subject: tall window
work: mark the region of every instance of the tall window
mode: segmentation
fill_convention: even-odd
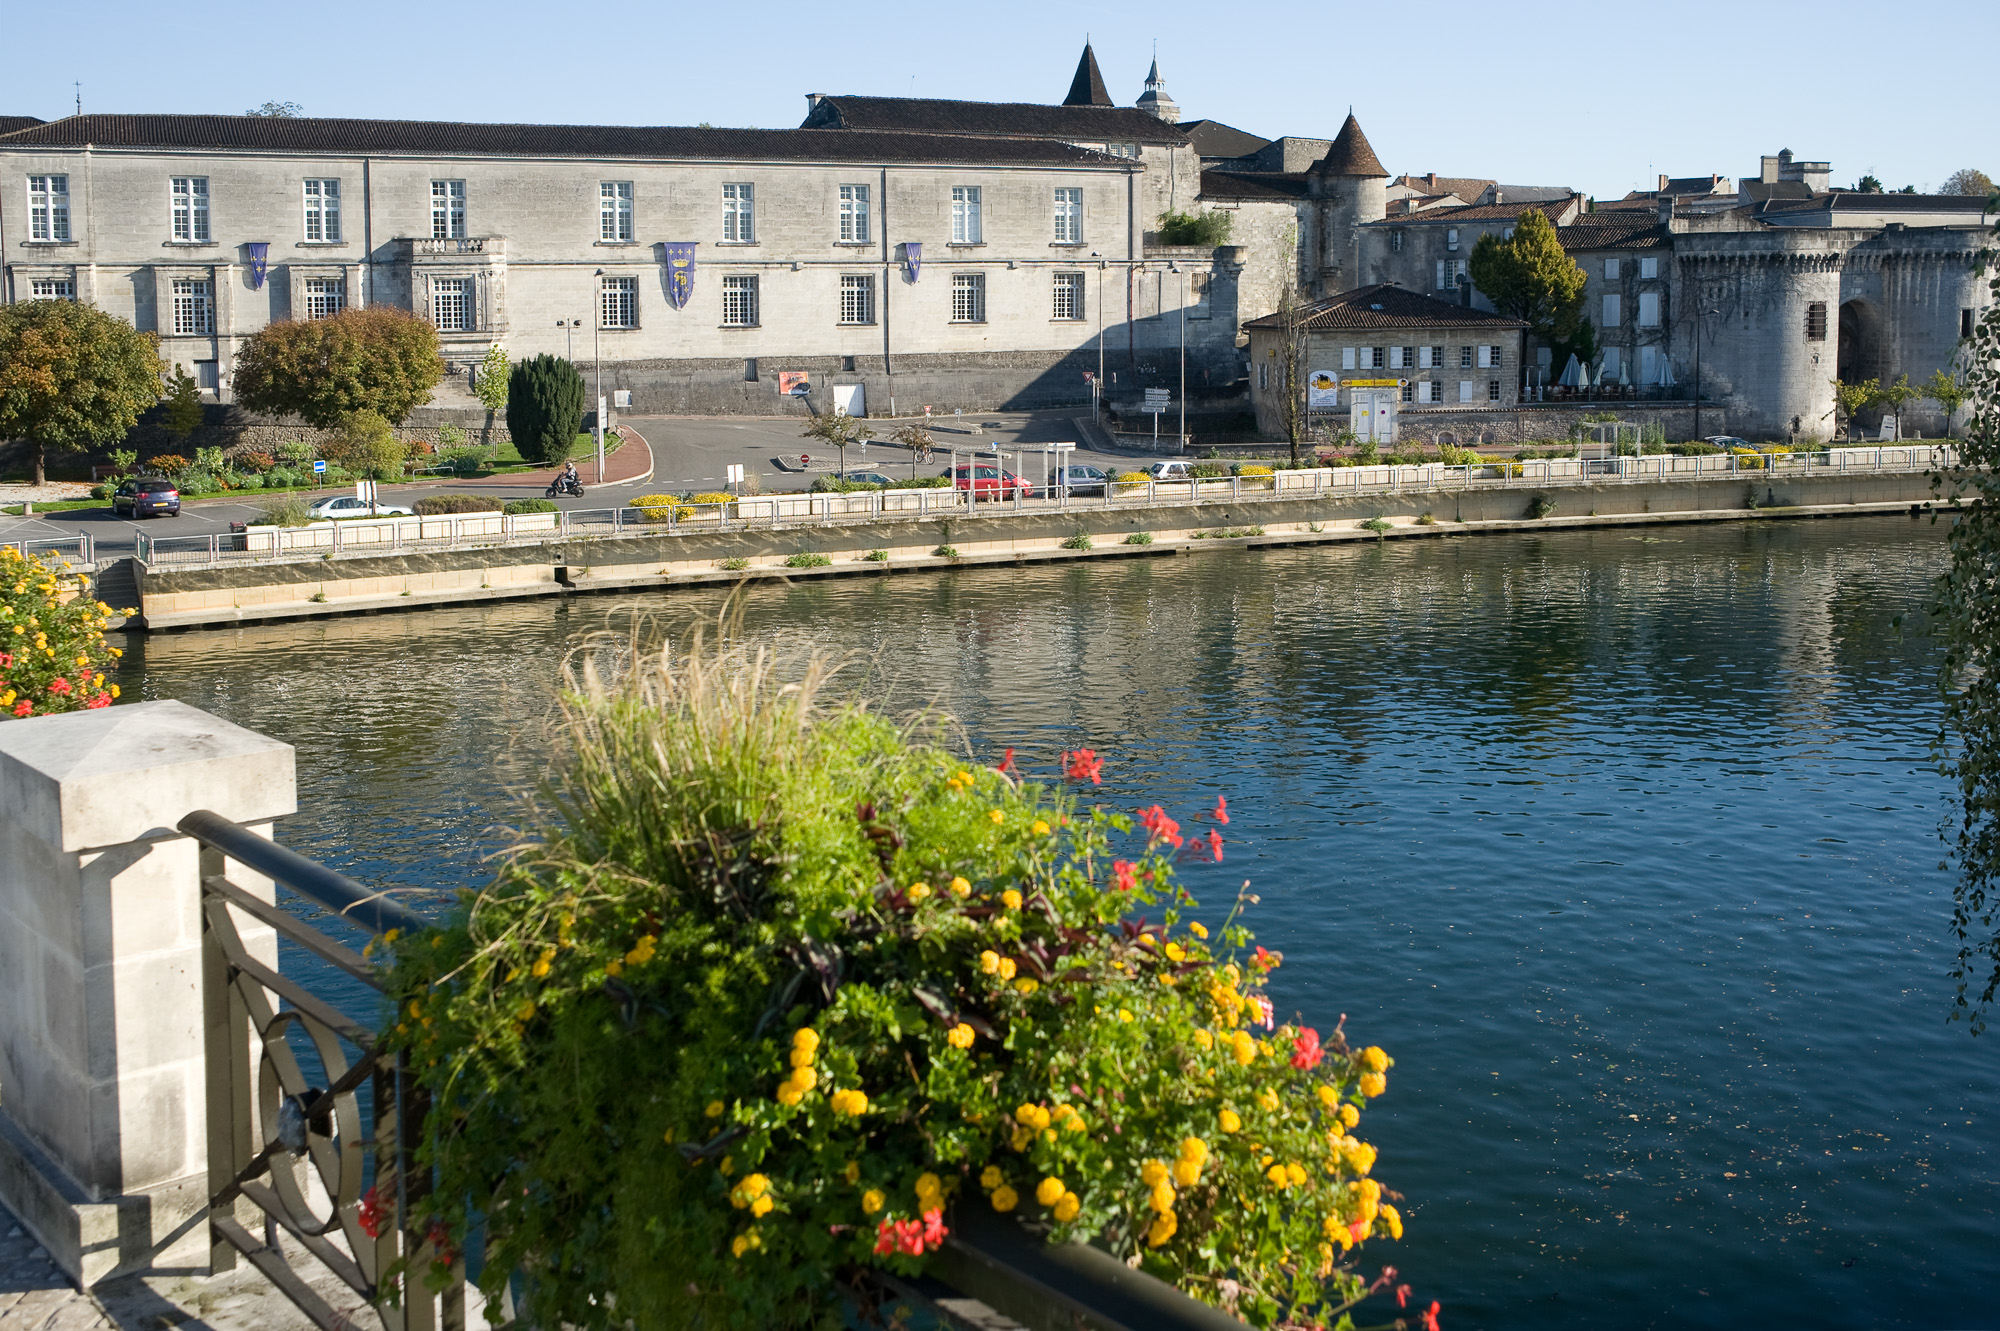
[[[985,275],[980,273],[958,273],[953,275],[952,286],[952,321],[960,323],[980,323],[985,321]]]
[[[840,296],[839,323],[851,325],[866,325],[875,323],[874,304],[874,283],[872,275],[843,275],[840,280]]]
[[[29,228],[31,241],[64,242],[70,240],[70,219],[68,181],[67,175],[39,175],[28,177]]]
[[[1660,323],[1660,293],[1651,291],[1638,293],[1638,324],[1642,327],[1657,327]],[[1820,340],[1824,340],[1823,330]]]
[[[854,243],[867,242],[870,238],[870,186],[863,184],[839,186],[839,241]]]
[[[1620,260],[1615,257],[1608,257],[1603,260],[1603,276],[1606,281],[1615,281],[1620,280],[1621,267]]]
[[[952,188],[952,217],[951,244],[982,244],[981,209],[981,187],[958,186]]]
[[[1502,368],[1503,358],[1504,349],[1502,345],[1491,345],[1486,349],[1487,353],[1486,364],[1493,368]]]
[[[1620,326],[1621,320],[1621,296],[1616,293],[1608,293],[1602,296],[1600,327],[1613,328]]]
[[[723,207],[723,242],[728,243],[752,243],[755,239],[754,206],[754,186],[748,183],[722,185]]]
[[[1656,280],[1659,275],[1659,259],[1654,256],[1640,258],[1640,270],[1639,275],[1642,280]]]
[[[308,242],[335,243],[341,241],[340,202],[340,181],[336,179],[307,179],[303,181],[304,240]]]
[[[1461,346],[1460,351],[1460,369],[1474,368],[1474,348],[1470,346]],[[1485,365],[1483,359],[1480,364]]]
[[[635,239],[634,216],[634,188],[632,182],[608,182],[600,182],[600,239],[609,242],[629,242]]]
[[[1487,396],[1489,401],[1497,402],[1502,400],[1501,380],[1493,379],[1488,381],[1488,389]]]
[[[201,243],[210,241],[208,179],[200,177],[173,177],[171,181],[171,233],[173,241]]]
[[[601,327],[607,329],[631,329],[637,327],[636,299],[637,279],[633,277],[605,277],[601,279],[600,294]]]
[[[1436,261],[1435,288],[1440,291],[1455,291],[1466,271],[1466,260],[1448,259]]]
[[[308,278],[303,285],[305,316],[308,320],[324,319],[340,312],[345,307],[345,287],[344,278]]]
[[[1056,273],[1054,277],[1052,318],[1059,320],[1080,320],[1085,318],[1084,273]]]
[[[723,325],[735,327],[756,326],[759,322],[758,299],[758,278],[753,275],[734,275],[722,277]]]
[[[214,307],[213,284],[210,280],[174,279],[171,286],[173,331],[175,336],[208,336],[214,333]]]
[[[471,330],[469,278],[434,278],[431,283],[432,321],[441,332],[463,332]]]
[[[1060,244],[1081,244],[1082,238],[1083,205],[1081,188],[1059,188],[1054,191],[1055,213],[1054,242]]]
[[[75,300],[75,288],[73,279],[45,278],[31,279],[30,290],[30,299],[60,300],[71,301]]]
[[[1453,228],[1446,231],[1447,250],[1456,252],[1460,245],[1460,235],[1458,229]]]
[[[436,239],[464,238],[466,234],[466,193],[464,180],[432,180],[431,185],[431,210],[432,236]]]

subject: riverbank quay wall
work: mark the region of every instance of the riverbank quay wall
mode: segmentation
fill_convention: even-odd
[[[570,539],[538,543],[186,568],[135,566],[139,611],[130,628],[165,630],[583,593],[733,585],[741,580],[876,575],[993,565],[1199,554],[1246,545],[1292,545],[1435,537],[1482,532],[1918,511],[1934,500],[1927,474],[1912,472],[1799,475],[1743,473],[1729,478],[1494,488],[1410,488],[1395,492],[1259,498],[1018,512],[1006,510],[929,517]],[[822,557],[827,563],[792,566],[798,556]]]

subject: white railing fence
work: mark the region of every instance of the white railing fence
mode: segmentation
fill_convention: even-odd
[[[66,557],[72,565],[94,563],[94,539],[88,532],[79,534],[9,540],[0,540],[0,548],[7,548],[28,556],[53,554]]]

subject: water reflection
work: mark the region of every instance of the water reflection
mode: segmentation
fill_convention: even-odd
[[[1937,531],[1898,518],[1452,540],[759,587],[743,596],[746,633],[858,655],[871,690],[901,708],[944,698],[981,755],[1012,744],[1031,765],[1080,744],[1107,752],[1107,800],[1196,804],[1226,791],[1236,815],[1226,864],[1195,869],[1196,892],[1219,903],[1248,875],[1265,896],[1256,923],[1287,955],[1279,1001],[1387,1045],[1399,1059],[1389,1096],[1366,1120],[1389,1182],[1409,1195],[1410,1237],[1393,1259],[1448,1305],[1455,1326],[1739,1325],[1773,1317],[1824,1327],[1969,1325],[2000,1304],[1992,1247],[1996,1142],[1987,1112],[2000,1090],[1992,1051],[1944,1027],[1948,882],[1934,870],[1944,791],[1924,756],[1933,716],[1930,648],[1891,629],[1942,562]],[[562,656],[593,632],[639,614],[667,633],[715,615],[722,598],[705,594],[511,605],[150,639],[133,652],[144,695],[180,697],[298,744],[303,808],[285,839],[377,886],[448,887],[471,883],[545,765],[544,720]]]

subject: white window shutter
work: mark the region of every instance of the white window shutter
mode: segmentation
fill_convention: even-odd
[[[1459,403],[1469,403],[1474,401],[1474,381],[1459,381]]]
[[[1478,368],[1489,368],[1491,364],[1490,345],[1481,345],[1477,348],[1476,363]]]
[[[1611,328],[1620,326],[1621,318],[1621,299],[1618,294],[1610,293],[1602,296],[1602,313],[1601,326]]]
[[[1436,263],[1436,281],[1434,290],[1445,290],[1447,272],[1446,261],[1439,259]]]
[[[1356,369],[1356,349],[1351,346],[1342,347],[1342,369]]]
[[[1638,322],[1641,327],[1657,327],[1660,321],[1659,314],[1659,294],[1655,292],[1643,292],[1639,294]]]

